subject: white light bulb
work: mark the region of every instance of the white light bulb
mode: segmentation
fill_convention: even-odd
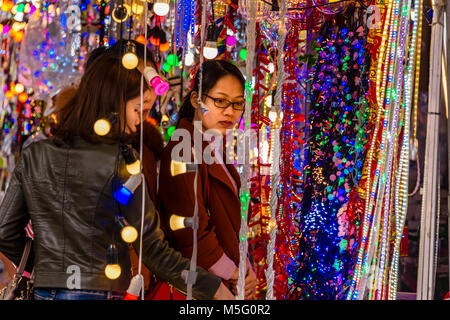
[[[129,69],[133,69],[137,67],[138,63],[138,58],[135,53],[131,52],[127,52],[123,57],[122,59],[122,63],[125,68]]]
[[[192,52],[188,52],[185,57],[185,65],[188,66],[192,66],[194,63],[194,56]]]
[[[121,236],[123,240],[127,243],[132,243],[137,240],[138,234],[137,229],[132,226],[128,225],[129,226],[125,226],[121,231]]]
[[[109,133],[111,126],[110,122],[106,119],[102,119],[104,118],[97,120],[94,124],[94,130],[97,135],[102,136],[103,136]]]
[[[105,274],[108,279],[114,280],[118,278],[120,278],[119,277],[121,273],[121,269],[120,265],[116,264],[108,264],[105,268]]]
[[[169,10],[169,1],[167,0],[157,0],[154,4],[153,9],[156,15],[161,16],[165,16],[168,14]]]
[[[276,111],[270,111],[268,117],[269,115],[269,118],[271,122],[275,122],[276,118],[277,120],[277,115]]]
[[[170,227],[172,231],[174,231],[185,228],[185,223],[184,225],[185,217],[178,216],[176,215],[172,215],[170,218]]]
[[[203,49],[203,56],[208,59],[213,59],[217,56],[218,52],[218,51],[217,47],[215,43],[209,42],[207,41],[205,46]]]
[[[17,12],[14,16],[14,20],[19,21],[17,22],[22,22],[24,18],[24,13],[22,12]]]
[[[271,107],[272,107],[272,104],[273,100],[272,95],[268,95],[265,99],[266,106]]]
[[[18,93],[22,93],[24,91],[24,87],[23,84],[19,83],[17,83],[15,87],[15,91]]]
[[[139,159],[134,162],[130,164],[126,165],[126,168],[128,172],[132,175],[136,175],[141,172],[141,167]]]
[[[271,62],[270,64],[269,62],[268,69],[270,73],[274,73],[275,68],[273,63]]]

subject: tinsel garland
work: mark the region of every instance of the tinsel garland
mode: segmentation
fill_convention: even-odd
[[[267,136],[267,128],[270,127],[270,119],[264,115],[264,110],[260,111],[260,105],[264,98],[269,94],[270,90],[266,83],[270,73],[268,66],[270,62],[270,55],[265,45],[265,38],[261,31],[259,21],[255,28],[256,39],[255,40],[255,47],[257,50],[255,57],[255,62],[256,66],[253,72],[256,81],[254,86],[251,111],[252,135],[252,139],[255,139],[254,144],[258,150],[254,164],[252,176],[250,178],[250,203],[251,213],[249,225],[249,230],[252,236],[249,240],[249,249],[253,267],[257,277],[256,298],[259,299],[263,298],[262,294],[266,289],[267,286],[265,272],[267,264],[266,256],[267,254],[266,247],[269,236],[267,230],[269,226],[268,219],[269,198],[270,186],[265,182],[270,180],[266,168],[271,166],[262,159],[262,146]]]
[[[276,216],[278,209],[278,193],[277,187],[280,181],[279,163],[280,159],[280,125],[282,97],[282,89],[286,77],[284,65],[284,53],[286,33],[286,0],[280,0],[280,21],[279,34],[277,44],[278,45],[276,66],[277,64],[277,72],[276,76],[278,89],[276,92],[272,110],[274,122],[271,134],[271,154],[272,158],[271,177],[270,210],[271,214],[270,219],[269,230],[270,238],[267,247],[267,268],[266,272],[267,288],[266,300],[275,300],[273,292],[274,282],[274,270],[273,266],[274,252],[277,230]]]
[[[304,71],[306,64],[301,63],[297,58],[300,52],[300,46],[305,40],[303,28],[305,24],[300,21],[291,21],[286,37],[284,66],[286,77],[282,90],[282,106],[283,116],[280,137],[281,150],[280,155],[280,183],[277,187],[277,192],[279,196],[279,211],[276,216],[278,233],[275,248],[276,254],[274,262],[275,275],[274,284],[275,295],[277,299],[284,299],[289,285],[292,280],[292,270],[297,270],[298,266],[295,254],[300,236],[299,230],[294,222],[296,213],[299,207],[302,195],[301,185],[302,181],[302,162],[304,142],[304,133],[301,129],[305,122],[304,109],[305,91],[302,86],[305,82],[305,76]],[[273,185],[272,191],[276,190]]]
[[[240,260],[239,263],[239,273],[237,287],[238,299],[244,300],[245,294],[245,280],[247,268],[248,238],[248,207],[250,199],[249,186],[250,171],[249,154],[250,153],[246,152],[243,170],[241,177],[241,185],[239,193],[241,204],[241,223],[239,235],[240,240],[239,245]],[[255,45],[255,37],[256,19],[254,18],[256,13],[256,0],[247,0],[249,11],[249,17],[246,32],[246,46],[248,54],[246,68],[246,81],[245,88],[246,106],[243,117],[244,119],[244,137],[250,137],[251,123],[251,109],[254,86],[252,79],[253,74]],[[251,145],[246,141],[243,142],[249,147]]]

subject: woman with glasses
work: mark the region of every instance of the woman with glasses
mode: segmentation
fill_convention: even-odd
[[[221,60],[211,60],[205,62],[199,69],[194,80],[193,89],[187,94],[179,111],[177,128],[161,156],[159,187],[158,193],[162,226],[170,243],[186,257],[190,258],[193,250],[193,235],[191,227],[174,230],[169,223],[177,216],[192,218],[197,199],[199,221],[197,235],[197,264],[223,279],[230,289],[235,293],[238,276],[239,254],[240,204],[239,194],[240,182],[239,174],[233,164],[224,158],[224,147],[227,134],[239,123],[244,111],[245,102],[244,95],[245,81],[243,75],[234,64]],[[196,158],[198,174],[197,181],[197,190],[194,190],[195,172],[178,173],[173,171],[174,163],[193,162],[195,152],[189,152],[196,147],[201,148],[202,159]],[[256,277],[248,259],[245,283],[245,299],[253,299],[256,286]],[[180,147],[179,143],[188,145],[188,148],[183,148],[182,155],[177,151]],[[200,97],[199,95],[200,73],[202,85]],[[190,141],[183,141],[187,136]],[[190,153],[190,161],[188,155],[183,152]],[[202,141],[197,142],[199,136]],[[184,138],[178,138],[181,134]]]

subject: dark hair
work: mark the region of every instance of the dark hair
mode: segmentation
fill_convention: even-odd
[[[145,46],[137,41],[133,40],[120,39],[116,42],[110,47],[101,46],[96,48],[89,54],[88,59],[85,64],[85,68],[87,68],[100,56],[104,54],[110,54],[117,57],[121,57],[125,52],[126,47],[129,41],[135,46],[136,50],[136,54],[139,59],[144,60]],[[149,48],[147,48],[147,52],[146,57],[147,63],[151,63],[156,69],[157,64]]]
[[[85,71],[77,89],[72,91],[72,97],[57,112],[59,123],[55,136],[70,144],[74,136],[79,136],[90,142],[117,143],[120,135],[119,122],[115,124],[108,135],[102,137],[95,134],[93,127],[95,122],[100,118],[107,118],[117,112],[121,123],[125,117],[125,106],[126,102],[140,95],[141,73],[136,69],[129,70],[123,67],[121,60],[124,46],[128,40],[121,40],[109,48],[99,47],[91,53],[85,67]],[[143,61],[145,46],[130,39],[136,45],[136,56]],[[156,68],[156,64],[150,52],[147,52],[147,63],[152,63]],[[150,88],[144,80],[144,91]],[[125,137],[125,140],[130,140],[130,137]]]
[[[103,137],[96,135],[93,129],[95,121],[101,118],[108,118],[114,113],[118,113],[122,122],[125,115],[125,103],[130,100],[135,98],[140,94],[141,74],[137,69],[128,70],[123,67],[120,58],[109,54],[104,54],[96,58],[94,63],[90,64],[82,77],[79,85],[72,99],[59,110],[58,114],[58,118],[60,122],[55,135],[70,144],[73,136],[80,136],[87,141],[92,142],[99,142],[112,143],[117,142],[120,134],[118,122],[112,127],[110,133]],[[148,84],[144,80],[144,90],[148,90]]]
[[[227,75],[231,75],[237,78],[244,89],[245,87],[245,80],[240,70],[231,62],[224,60],[209,60],[204,62],[197,72],[194,81],[193,89],[185,96],[178,114],[178,122],[184,118],[193,119],[195,113],[195,109],[190,100],[192,92],[198,92],[199,90],[200,69],[202,73],[202,94],[207,94],[221,78]]]

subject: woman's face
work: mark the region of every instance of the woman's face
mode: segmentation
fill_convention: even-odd
[[[198,93],[194,91],[191,95],[191,103],[196,109],[194,119],[194,121],[202,121],[202,125],[204,130],[214,129],[219,131],[223,135],[225,135],[227,129],[232,129],[239,121],[242,115],[243,111],[235,110],[231,104],[225,109],[216,107],[215,103],[213,99],[227,100],[229,102],[238,102],[240,103],[244,101],[244,93],[243,88],[239,80],[235,76],[227,75],[219,79],[213,87],[203,96],[202,100],[206,105],[208,111],[203,114],[199,107],[198,100]]]
[[[137,132],[137,127],[141,122],[140,112],[141,104],[141,98],[139,94],[137,97],[128,101],[126,105],[126,124],[125,133],[130,134]],[[156,95],[152,86],[149,89],[144,92],[143,99],[143,116],[145,117],[153,106],[153,105],[156,100]]]

